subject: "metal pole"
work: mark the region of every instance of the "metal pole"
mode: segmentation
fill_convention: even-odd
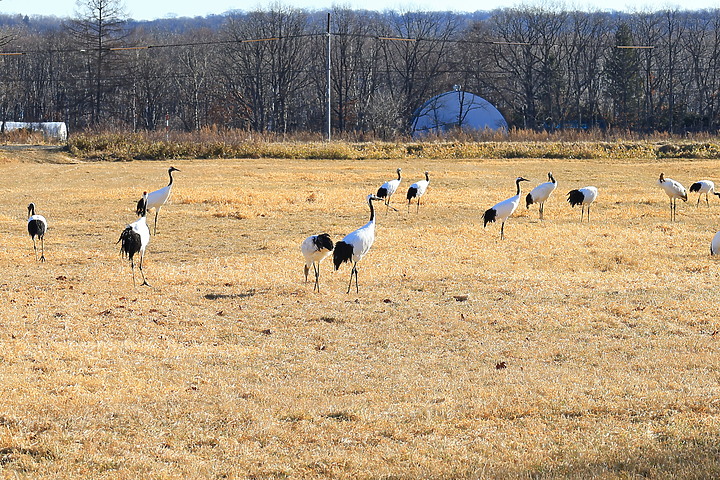
[[[326,112],[326,132],[327,142],[331,141],[331,23],[331,15],[329,12],[327,15],[327,59],[326,82]]]

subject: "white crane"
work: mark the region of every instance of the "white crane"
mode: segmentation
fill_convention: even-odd
[[[310,266],[313,266],[315,274],[315,284],[313,292],[316,288],[319,293],[319,270],[320,264],[326,257],[330,255],[334,247],[334,245],[330,237],[327,233],[316,235],[311,235],[304,240],[301,245],[301,250],[305,260],[304,272],[305,276],[305,281],[307,283]]]
[[[377,192],[377,197],[385,200],[385,204],[387,208],[392,208],[396,211],[398,210],[390,206],[390,201],[391,197],[397,190],[401,182],[401,168],[397,168],[397,178],[386,182],[381,185]]]
[[[428,187],[429,183],[429,171],[424,171],[425,179],[412,184],[409,188],[407,193],[408,207],[408,213],[409,213],[411,201],[413,198],[417,198],[417,212],[419,212],[420,199],[425,193]]]
[[[662,172],[657,183],[663,189],[670,199],[670,205],[671,221],[676,220],[676,215],[677,199],[680,198],[687,203],[688,196],[685,188],[678,182],[669,178],[665,178]]]
[[[720,231],[719,230],[714,236],[712,240],[710,249],[711,255],[720,255]]]
[[[173,179],[172,172],[181,170],[171,166],[168,170],[169,178],[169,184],[162,188],[148,194],[147,201],[143,203],[143,198],[137,202],[136,212],[140,217],[143,206],[141,205],[145,203],[145,209],[148,210],[153,208],[155,209],[154,230],[155,235],[157,231],[157,223],[158,215],[160,210],[171,196],[173,183]]]
[[[521,193],[520,183],[528,180],[522,177],[517,177],[515,182],[517,191],[515,196],[509,198],[498,203],[491,208],[485,211],[483,216],[484,220],[484,227],[491,222],[502,221],[501,228],[501,239],[504,239],[504,223],[516,210],[520,202],[520,191]]]
[[[356,284],[356,292],[359,293],[357,270],[357,265],[368,252],[373,244],[375,239],[375,215],[372,202],[381,199],[373,194],[366,196],[370,211],[370,219],[368,223],[347,235],[340,241],[335,244],[333,258],[335,270],[338,270],[341,264],[347,262],[353,262],[348,288],[346,293],[349,293],[352,283],[353,275],[355,276]]]
[[[35,204],[31,202],[28,206],[28,222],[27,224],[28,232],[32,239],[35,255],[35,259],[38,260],[35,236],[41,241],[41,255],[39,260],[43,262],[45,261],[44,252],[44,236],[47,230],[47,222],[43,215],[35,214]]]
[[[532,204],[535,203],[539,203],[539,217],[542,221],[544,212],[544,203],[557,187],[557,183],[552,174],[552,172],[548,172],[548,177],[549,181],[538,185],[527,194],[526,199],[526,209]]]
[[[690,186],[689,190],[691,193],[698,192],[698,199],[696,207],[699,207],[700,200],[703,193],[705,193],[707,206],[709,207],[709,203],[708,194],[712,193],[720,198],[720,193],[715,192],[715,186],[713,181],[707,180],[701,180],[694,183]]]
[[[590,221],[590,206],[596,199],[598,195],[598,189],[593,186],[587,186],[579,189],[572,190],[567,194],[568,198],[567,200],[573,208],[577,205],[581,205],[581,223],[583,218],[586,205],[587,207],[587,220]]]
[[[134,258],[136,254],[140,255],[139,267],[143,280],[142,285],[150,286],[145,278],[143,270],[143,261],[145,252],[150,240],[150,230],[146,221],[148,193],[144,191],[142,201],[143,205],[140,211],[140,218],[126,226],[116,244],[121,242],[121,254],[129,258],[131,265],[131,270],[133,278],[133,285],[135,285],[134,266]]]

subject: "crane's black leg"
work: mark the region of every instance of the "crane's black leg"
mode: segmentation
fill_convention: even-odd
[[[706,203],[709,209],[709,204],[708,193],[706,193]]]
[[[37,250],[36,245],[35,238],[34,236],[32,237],[33,243],[34,252],[35,256],[35,260],[37,261]]]
[[[159,212],[159,208],[156,208],[154,220],[154,235],[158,234],[157,233],[157,221]]]
[[[542,221],[543,218],[543,211],[544,203],[540,203],[539,208],[539,216]]]
[[[131,272],[133,283],[134,288],[136,285],[136,283],[134,273],[134,262],[132,258],[131,261]]]
[[[319,263],[313,262],[313,265],[315,273],[315,281],[314,292],[317,288],[318,293],[320,292],[319,285]]]
[[[590,205],[588,205],[587,212],[587,220],[589,224],[590,218]]]
[[[419,213],[420,197],[418,197],[417,202],[416,214],[417,213]]]
[[[346,292],[346,294],[349,294],[352,283],[353,276],[355,272],[355,267],[353,264],[353,268],[351,270],[350,280],[349,283],[348,288]]]
[[[501,225],[501,240],[504,239],[504,222],[505,224],[504,220]]]
[[[141,285],[141,286],[145,285],[150,286],[145,277],[144,274],[142,266],[144,257],[144,253],[141,257],[139,267],[141,274],[142,274],[143,282]]]
[[[41,242],[41,255],[40,260],[41,262],[45,262],[44,251],[44,236],[42,236],[41,238],[40,236]]]
[[[357,262],[356,264],[355,262],[354,270],[355,274],[356,286],[356,293],[359,293],[358,278]]]

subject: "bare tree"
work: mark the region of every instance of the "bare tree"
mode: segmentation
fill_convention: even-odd
[[[431,12],[409,12],[400,14],[390,13],[388,19],[388,23],[384,30],[377,33],[380,38],[379,45],[387,70],[386,85],[396,104],[401,106],[397,116],[402,120],[404,132],[409,132],[413,113],[433,94],[442,89],[447,89],[450,85],[439,86],[439,81],[443,77],[448,55],[452,52],[450,45],[460,31],[461,24],[458,17],[449,13]]]
[[[291,110],[303,103],[303,93],[310,84],[307,67],[311,62],[307,39],[308,15],[303,11],[275,5],[271,10],[252,12],[244,16],[233,15],[226,26],[226,35],[233,42],[227,46],[217,69],[223,77],[226,87],[236,101],[244,107],[252,128],[258,131],[274,131],[284,133],[290,130],[295,120],[290,114]]]
[[[79,47],[87,54],[86,69],[88,83],[93,85],[93,105],[90,122],[96,125],[101,119],[102,115],[103,95],[107,92],[111,91],[113,86],[110,74],[119,57],[112,51],[126,35],[125,28],[127,16],[120,0],[77,0],[76,9],[76,18],[67,24],[67,28],[78,43]]]

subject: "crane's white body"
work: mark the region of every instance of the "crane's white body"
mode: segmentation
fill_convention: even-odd
[[[669,178],[665,178],[663,173],[661,173],[657,184],[666,193],[670,200],[670,205],[671,221],[676,220],[676,215],[677,199],[681,199],[686,202],[688,198],[686,188],[678,182]]]
[[[597,199],[598,193],[598,189],[593,186],[587,186],[579,189],[573,190],[568,193],[568,201],[571,205],[573,207],[577,205],[581,205],[581,222],[583,218],[586,207],[587,209],[587,220],[590,221],[590,205]]]
[[[377,196],[380,198],[384,198],[386,207],[389,207],[391,197],[397,190],[401,182],[401,168],[398,168],[397,171],[398,178],[386,182],[382,184],[378,191]]]
[[[370,210],[370,219],[368,223],[348,234],[339,242],[335,243],[334,256],[335,269],[337,270],[342,263],[349,261],[353,261],[353,267],[351,271],[350,282],[346,293],[349,293],[354,275],[356,280],[356,291],[359,292],[357,276],[357,265],[370,250],[375,240],[375,216],[372,201],[381,199],[374,195],[368,195],[367,200]]]
[[[719,230],[714,236],[711,243],[710,252],[711,250],[711,255],[720,255],[720,232]]]
[[[530,208],[528,206],[534,203],[539,203],[539,213],[540,219],[543,219],[544,213],[544,204],[557,187],[557,183],[550,171],[548,174],[549,181],[538,185],[530,191],[526,198],[526,208]]]
[[[409,211],[412,198],[417,198],[417,207],[416,211],[419,212],[420,199],[425,193],[429,185],[429,172],[425,171],[425,179],[414,183],[409,187],[407,195],[408,205],[408,213]]]
[[[306,238],[301,245],[301,251],[305,259],[305,266],[304,268],[305,280],[307,283],[308,275],[311,265],[315,270],[315,289],[319,290],[319,271],[320,263],[332,253],[333,247],[332,242],[327,234],[320,235],[312,235]]]
[[[33,241],[33,245],[36,259],[37,261],[37,251],[35,239],[36,235],[41,242],[41,255],[39,259],[41,262],[45,262],[44,251],[44,236],[48,227],[48,223],[44,216],[35,213],[35,207],[34,203],[30,203],[28,207],[28,219],[27,223],[28,231]]]
[[[713,181],[707,180],[701,180],[696,182],[691,185],[689,190],[691,193],[696,192],[698,193],[698,198],[697,202],[696,207],[699,207],[700,200],[703,193],[705,194],[707,207],[709,207],[709,194],[713,194],[720,197],[720,193],[715,192],[715,186]]]
[[[517,177],[516,182],[516,195],[509,198],[498,203],[484,212],[484,227],[491,222],[501,221],[501,239],[504,239],[504,223],[517,209],[519,205],[521,192],[520,183],[528,180],[522,177]]]
[[[362,226],[344,237],[342,241],[353,246],[352,262],[356,263],[359,262],[370,251],[375,239],[375,221],[373,220]]]
[[[141,263],[144,256],[145,251],[150,241],[151,236],[149,227],[146,221],[146,217],[143,216],[135,221],[128,225],[132,231],[136,233],[140,236],[141,244],[140,248],[139,253],[141,257]]]
[[[148,210],[153,208],[160,209],[169,199],[171,195],[172,191],[172,183],[162,188],[152,192],[148,194],[148,198],[147,205]]]

